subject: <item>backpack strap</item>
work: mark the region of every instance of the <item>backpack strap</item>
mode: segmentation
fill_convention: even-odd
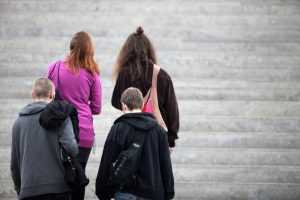
[[[57,84],[57,88],[59,88],[60,84],[60,77],[59,79],[60,75],[59,77],[60,73],[60,63],[58,60],[54,65],[54,66],[51,71],[47,78],[51,80],[52,82],[52,79],[50,79],[51,75],[52,75],[54,70],[55,70],[57,64],[59,63],[57,71],[58,77]]]
[[[54,69],[56,68],[57,62],[54,64],[54,66],[51,71],[47,78],[51,80],[50,77],[53,73]]]
[[[152,102],[153,114],[156,118],[156,119],[161,126],[167,131],[168,131],[168,129],[164,121],[160,111],[158,102],[157,87],[157,79],[160,69],[160,67],[158,65],[154,64],[153,69],[152,84],[151,89],[152,91],[150,95],[151,101]]]
[[[138,132],[137,135],[139,137],[137,137],[139,141],[137,142],[140,142],[140,151],[138,159],[138,163],[139,162],[141,155],[141,153],[143,149],[144,144],[148,135],[150,134],[144,131],[145,132],[140,131],[142,132]]]
[[[57,85],[58,83],[57,88],[59,88],[60,84],[60,64],[59,62],[58,69],[58,73],[57,71],[58,75],[58,78]]]

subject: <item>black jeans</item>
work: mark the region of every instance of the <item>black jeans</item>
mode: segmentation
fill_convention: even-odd
[[[71,198],[71,197],[70,193],[63,193],[59,194],[45,194],[37,196],[35,196],[23,199],[24,200],[70,200]]]
[[[91,150],[91,148],[87,148],[79,147],[79,155],[78,153],[77,158],[84,171],[86,171],[85,170],[87,163]],[[74,200],[84,200],[85,194],[85,187],[81,187],[72,192],[71,199]]]
[[[85,192],[85,187],[81,187],[73,191],[72,192],[71,199],[74,200],[84,200]],[[85,172],[86,164],[88,163],[84,162],[79,162]]]

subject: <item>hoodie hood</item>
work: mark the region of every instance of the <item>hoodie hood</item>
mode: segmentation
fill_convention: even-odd
[[[48,129],[52,129],[60,127],[63,122],[69,117],[73,109],[73,106],[65,102],[59,100],[55,100],[46,105],[44,110],[41,114],[39,120],[40,125],[45,128]]]
[[[42,101],[40,102],[34,102],[29,104],[25,106],[19,114],[20,116],[33,115],[38,113],[44,110],[44,109],[47,104],[47,102],[42,102]]]
[[[148,113],[140,112],[142,113],[128,113],[121,116],[116,120],[115,120],[114,124],[115,124],[122,121],[122,122],[126,123],[131,126],[138,130],[144,131],[148,131],[152,129],[158,125],[158,124],[155,118],[152,114]]]

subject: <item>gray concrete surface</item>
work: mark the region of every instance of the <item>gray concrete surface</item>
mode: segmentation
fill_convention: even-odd
[[[110,100],[113,84],[110,76],[116,56],[127,36],[134,31],[137,26],[142,25],[156,47],[159,63],[172,77],[179,103],[181,118],[181,126],[176,151],[171,155],[174,169],[176,192],[175,199],[226,200],[300,200],[300,102],[300,28],[300,0],[274,0],[270,1],[258,0],[171,0],[118,1],[97,0],[80,1],[34,0],[22,1],[0,0],[0,183],[0,200],[16,199],[9,171],[11,131],[12,124],[20,109],[29,102],[33,81],[37,78],[45,75],[47,67],[55,60],[64,58],[68,50],[69,40],[76,31],[85,30],[91,34],[95,48],[95,57],[100,63],[103,88],[103,113],[95,118],[96,144],[95,154],[92,154],[86,171],[92,182],[87,188],[86,199],[91,200],[96,198],[94,194],[94,183],[100,160],[104,141],[112,123],[121,113],[111,107]]]

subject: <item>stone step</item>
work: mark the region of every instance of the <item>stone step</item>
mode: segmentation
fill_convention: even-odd
[[[255,66],[241,63],[239,64],[232,64],[228,63],[225,67],[222,62],[203,60],[199,61],[201,65],[193,63],[195,62],[186,60],[185,68],[183,69],[179,68],[175,70],[171,67],[174,67],[174,63],[167,63],[173,61],[164,60],[163,63],[159,63],[163,69],[167,71],[173,79],[184,79],[188,76],[199,81],[202,81],[199,79],[217,79],[218,77],[228,81],[230,75],[234,76],[231,81],[243,80],[258,81],[262,82],[269,81],[276,82],[274,81],[282,82],[284,78],[291,78],[291,81],[297,81],[300,68],[298,64],[266,64],[255,64]],[[23,77],[44,76],[50,64],[56,60],[62,60],[58,57],[48,62],[31,62],[23,63],[19,61],[7,63],[7,62],[0,63],[0,77]],[[105,77],[107,78],[111,77],[114,61],[111,59],[106,61],[100,60],[100,71],[101,77]],[[20,71],[20,66],[26,70]],[[184,70],[187,69],[191,74]]]
[[[4,106],[1,108],[0,109],[0,119],[2,115],[12,119],[18,116],[18,113],[28,104],[33,102],[33,100],[31,99],[26,99],[14,101],[13,99],[9,99],[12,100],[9,104],[4,102],[7,102],[2,100],[4,99],[0,99],[0,105]],[[111,104],[106,97],[104,102],[103,100],[101,111],[101,115],[117,115],[121,114],[121,111],[118,110],[111,106]]]
[[[193,199],[210,200],[217,199],[228,200],[237,199],[241,200],[244,199],[248,199],[267,200],[265,199],[280,200],[284,199],[289,200],[297,200],[300,196],[300,184],[250,184],[244,184],[235,183],[237,184],[223,183],[184,183],[176,183],[176,190],[175,199],[179,199],[183,200],[188,199]]]
[[[213,78],[217,79],[234,80],[239,80],[262,81],[270,81],[279,80],[277,81],[286,80],[295,81],[299,80],[300,76],[300,68],[298,67],[286,69],[256,69],[248,68],[244,69],[238,68],[239,69],[229,68],[225,68],[221,69],[218,67],[216,68],[212,67],[205,69],[200,68],[196,68],[192,65],[187,65],[183,68],[180,68],[175,71],[172,71],[172,65],[163,65],[166,70],[171,72],[173,78],[183,78],[188,77],[198,79],[206,79]]]
[[[270,1],[254,0],[250,2],[246,0],[176,0],[116,2],[110,1],[87,1],[83,4],[80,0],[68,1],[41,1],[37,0],[23,1],[1,0],[0,5],[0,88],[1,93],[0,106],[0,199],[16,199],[9,173],[11,126],[17,113],[29,100],[33,82],[38,77],[44,75],[49,63],[62,58],[66,55],[71,37],[77,31],[84,30],[89,31],[94,41],[95,55],[101,65],[101,77],[103,81],[103,114],[95,118],[96,144],[95,154],[91,154],[87,170],[92,182],[88,187],[86,195],[87,199],[97,199],[94,194],[94,183],[102,152],[102,147],[112,122],[122,113],[109,106],[113,84],[110,80],[111,70],[120,48],[129,34],[133,32],[138,25],[142,25],[156,47],[159,64],[170,73],[173,80],[179,104],[181,119],[181,127],[175,152],[171,155],[174,168],[176,192],[176,199],[229,200],[236,199],[274,200],[291,199],[300,199],[300,179],[298,175],[300,170],[300,120],[299,101],[300,59],[297,53],[300,49],[300,9],[300,0],[274,0]]]
[[[167,63],[171,63],[174,65],[184,65],[193,66],[193,68],[200,68],[196,66],[209,65],[209,63],[213,63],[218,62],[223,64],[223,66],[241,66],[243,65],[248,66],[261,65],[265,65],[269,66],[274,64],[275,65],[299,66],[300,58],[296,54],[292,55],[286,55],[279,53],[272,54],[252,53],[240,53],[208,52],[179,51],[175,51],[169,52],[163,51],[159,52],[159,62],[162,67],[168,67]],[[7,53],[5,52],[0,55],[0,61],[5,64],[8,63],[48,63],[46,67],[51,63],[58,59],[63,59],[64,57],[60,52],[54,53],[36,53],[24,52],[16,54],[14,53]],[[116,48],[116,55],[106,54],[101,54],[101,50],[96,54],[96,58],[100,58],[100,61],[110,62],[114,62],[118,52]],[[68,50],[64,49],[62,50],[66,52]]]
[[[196,74],[196,76],[200,76],[207,71],[215,70],[217,76],[220,76],[218,71],[223,71],[229,73],[232,71],[239,71],[241,72],[246,71],[250,71],[250,73],[263,71],[270,70],[265,77],[273,76],[272,70],[275,70],[275,75],[277,71],[290,72],[294,72],[299,70],[299,63],[287,61],[291,63],[270,63],[274,61],[261,63],[257,63],[251,64],[250,62],[246,63],[233,63],[220,61],[208,59],[203,57],[202,61],[198,59],[198,65],[194,60],[185,59],[184,61],[180,61],[182,65],[186,66],[186,70],[182,69],[179,71],[183,71],[186,74],[188,70],[201,70],[201,72]],[[48,61],[40,62],[33,61],[31,62],[22,63],[22,61],[4,62],[0,63],[0,70],[1,72],[0,77],[4,77],[11,76],[17,77],[24,76],[22,77],[39,76],[44,75],[50,64],[57,60],[63,60],[63,56],[58,56],[53,59]],[[106,76],[111,76],[116,56],[111,56],[104,59],[96,59],[100,65],[100,74]],[[162,62],[157,63],[164,69],[174,78],[178,78],[172,76],[178,74],[172,67],[174,65],[178,65],[178,63],[174,64],[172,60],[161,60]],[[19,68],[21,66],[27,70],[22,73]],[[233,80],[235,80],[239,77],[233,77]],[[215,78],[213,76],[208,78]],[[262,74],[259,75],[263,78]],[[181,76],[180,78],[186,78]],[[62,55],[66,53],[62,53]]]
[[[299,115],[297,107],[299,103],[295,102],[231,102],[203,101],[179,100],[179,104],[180,112],[184,115],[195,115],[196,113],[203,116],[220,116],[227,117],[233,116],[242,118],[244,117],[248,118],[255,117],[296,117]],[[5,105],[0,107],[1,113],[6,113],[5,117],[6,119],[4,127],[7,127],[3,130],[8,130],[10,131],[13,121],[23,106],[32,101],[28,99],[22,100],[10,100],[12,99],[4,100],[2,98],[1,104]],[[102,113],[100,117],[96,117],[96,123],[100,125],[102,120],[106,121],[109,120],[111,125],[115,118],[121,114],[121,112],[111,107],[109,100],[104,99]],[[9,101],[10,106],[6,106]],[[239,110],[234,109],[239,106]],[[247,123],[245,118],[243,123]],[[208,119],[207,121],[207,123],[209,127]],[[206,120],[204,118],[200,120]]]
[[[300,67],[295,67],[276,69],[263,69],[241,68],[226,68],[212,67],[204,69],[202,68],[198,68],[192,65],[188,65],[175,71],[172,71],[172,65],[165,65],[164,69],[170,72],[173,78],[179,78],[183,79],[187,77],[198,79],[207,79],[212,78],[216,79],[233,80],[238,80],[261,81],[272,81],[276,80],[281,81],[285,80],[296,81],[300,80]],[[6,66],[4,67],[0,67],[0,72],[2,77],[12,76],[17,77],[32,76],[35,74],[40,76],[46,74],[47,67],[30,68],[24,72],[22,69],[22,72],[19,68],[7,69],[10,67]],[[106,76],[111,76],[111,70],[101,71],[101,75]]]
[[[300,195],[300,184],[277,184],[279,183],[270,184],[262,183],[264,184],[251,183],[247,184],[241,183],[219,183],[213,182],[199,183],[195,182],[191,183],[184,182],[180,182],[175,184],[175,196],[174,200],[198,199],[205,200],[220,199],[224,200],[241,199],[248,199],[267,200],[265,199],[280,200],[284,199],[287,200],[294,200],[299,199]],[[3,181],[0,184],[2,186],[0,190],[0,195],[3,199],[7,199],[11,200],[16,198],[16,194],[13,189],[13,185],[11,182]],[[97,198],[95,195],[95,182],[90,182],[86,189],[85,199],[92,199],[96,200]]]
[[[227,90],[234,89],[238,90],[241,89],[253,89],[258,88],[266,90],[266,91],[270,89],[285,89],[292,88],[297,90],[300,86],[298,81],[280,81],[276,80],[272,81],[254,81],[238,80],[234,80],[212,79],[214,78],[208,79],[194,79],[187,77],[188,78],[180,79],[176,78],[172,78],[175,88],[186,88],[184,89],[190,88],[195,90],[200,89],[229,89]],[[31,80],[35,80],[33,79],[31,78]]]
[[[245,166],[212,166],[190,165],[173,165],[173,170],[175,182],[197,182],[201,183],[206,182],[221,182],[236,183],[234,182],[243,183],[293,183],[300,184],[300,179],[298,175],[300,171],[300,167],[294,167],[285,166],[281,167],[265,166],[253,166],[249,167]],[[0,180],[4,181],[11,181],[10,168],[10,164],[0,164]],[[99,164],[88,164],[86,171],[87,175],[91,181],[95,181],[96,179],[99,167]]]
[[[199,89],[191,88],[175,88],[177,99],[182,100],[182,99],[201,100],[216,100],[225,101],[223,100],[232,101],[289,101],[299,101],[300,97],[299,92],[294,89],[287,88],[283,89],[251,88],[247,89],[241,88],[235,88],[237,89],[229,88],[212,89],[210,88],[197,88]]]
[[[236,165],[255,166],[259,165],[286,166],[300,166],[300,161],[299,159],[300,153],[299,149],[263,149],[231,148],[181,148],[179,146],[171,156],[173,164],[196,165]],[[0,163],[10,163],[10,147],[0,147]],[[102,151],[102,147],[96,147],[95,152],[90,155],[89,162],[91,164],[99,164],[101,159]]]
[[[213,79],[215,78],[207,79],[194,79],[187,77],[185,78],[172,78],[175,91],[178,89],[191,90],[208,89],[212,90],[217,89],[215,90],[221,89],[236,90],[245,89],[249,90],[256,89],[261,89],[265,91],[275,89],[290,89],[299,90],[300,88],[299,81],[287,81],[289,80],[281,81],[255,81],[239,80],[235,80]],[[5,88],[9,87],[22,90],[27,89],[19,87],[26,87],[31,90],[32,85],[33,86],[34,82],[38,77],[42,77],[46,75],[47,67],[45,67],[42,73],[38,76],[34,76],[12,77],[9,76],[0,78],[0,85],[3,86],[1,89],[5,89]],[[109,76],[102,76],[100,73],[100,78],[102,87],[107,89],[106,92],[111,92],[107,90],[112,90],[116,82]]]
[[[10,10],[15,13],[23,13],[26,8],[27,12],[44,13],[75,13],[79,13],[83,12],[107,14],[108,13],[123,13],[125,14],[138,13],[142,11],[146,14],[152,14],[155,16],[156,13],[175,13],[187,15],[218,15],[216,16],[238,15],[242,16],[247,15],[292,15],[299,14],[297,7],[298,3],[297,1],[289,1],[288,3],[277,0],[278,1],[272,1],[272,5],[262,1],[257,1],[254,3],[249,3],[246,1],[241,4],[239,0],[231,1],[226,1],[172,1],[172,5],[167,1],[163,1],[139,2],[139,5],[134,2],[118,2],[118,4],[111,2],[95,2],[93,1],[87,2],[83,5],[78,1],[72,1],[72,12],[70,11],[68,1],[63,1],[62,6],[58,7],[56,1],[48,1],[44,2],[38,1],[14,2],[6,1],[1,1],[1,13],[8,14]]]
[[[300,136],[299,132],[291,133],[287,133],[257,132],[179,132],[179,140],[176,141],[176,147],[181,148],[189,147],[202,148],[250,148],[273,149],[300,149]],[[103,130],[99,131],[95,130],[95,146],[99,147],[103,147],[109,130]],[[9,147],[11,144],[11,131],[6,132],[0,132],[0,146],[5,147]]]
[[[224,116],[257,117],[296,117],[300,116],[300,109],[299,111],[300,103],[298,102],[287,102],[289,101],[284,102],[280,101],[281,102],[276,102],[250,101],[252,102],[244,101],[211,101],[179,100],[179,109],[181,114],[185,116],[190,115],[194,115],[196,114],[202,116]]]
[[[174,83],[176,95],[178,100],[184,100],[188,99],[195,100],[203,100],[205,101],[210,100],[217,101],[215,100],[226,101],[300,101],[300,95],[298,91],[293,88],[247,88],[198,88],[176,87],[176,83]],[[3,92],[1,98],[6,99],[16,98],[21,99],[27,99],[31,97],[32,86],[26,86],[23,91],[18,88],[13,88],[8,86],[5,88],[0,88]],[[104,98],[110,101],[112,90],[107,88],[103,88]]]
[[[175,178],[175,182],[226,182],[233,183],[231,182],[248,183],[300,183],[299,177],[297,177],[297,173],[299,173],[299,167],[275,167],[267,166],[259,167],[229,166],[211,166],[189,165],[173,165],[174,176]],[[98,166],[89,165],[87,169],[88,176],[92,178],[91,180],[95,180],[98,170]]]
[[[176,142],[176,146],[182,148],[186,147],[209,148],[246,148],[279,149],[289,149],[293,148],[297,149],[300,148],[300,136],[299,132],[291,133],[276,133],[272,132],[268,133],[264,132],[179,132],[179,138]],[[103,145],[104,141],[106,138],[107,132],[102,136],[101,133],[96,133],[96,142],[97,146]]]
[[[284,15],[286,16],[299,14],[298,6],[298,1],[294,0],[293,1],[283,2],[278,0],[272,1],[272,5],[264,1],[255,1],[255,3],[250,3],[246,1],[241,2],[240,0],[228,1],[223,0],[213,1],[183,1],[178,0],[171,3],[168,1],[146,1],[137,3],[135,2],[121,2],[115,3],[107,1],[103,2],[91,1],[86,1],[84,5],[78,1],[72,1],[72,11],[70,10],[69,1],[63,1],[62,5],[58,7],[56,1],[31,1],[21,2],[1,1],[0,3],[2,10],[0,11],[4,14],[8,14],[10,10],[16,13],[23,13],[26,8],[27,12],[44,13],[72,13],[76,12],[77,13],[86,12],[98,14],[99,13],[104,14],[117,12],[119,13],[130,14],[140,12],[141,10],[146,14],[152,14],[155,16],[156,13],[173,13],[195,15],[233,15]]]
[[[300,132],[300,117],[246,117],[224,116],[204,116],[190,115],[188,116],[182,116],[181,118],[180,131],[189,131],[212,132]],[[94,117],[94,127],[96,131],[105,130],[109,130],[111,127],[115,119],[121,115],[121,113],[119,114],[102,116],[102,115]],[[13,122],[14,118],[10,119],[5,118],[0,121],[0,126],[3,132],[10,132]]]
[[[147,34],[152,38],[180,38],[185,41],[204,42],[215,41],[240,41],[247,42],[251,41],[270,42],[300,42],[300,34],[298,30],[288,29],[278,29],[278,30],[270,28],[270,30],[253,28],[247,28],[247,32],[244,27],[233,27],[229,28],[216,26],[212,27],[194,29],[180,28],[176,26],[169,26],[165,27],[151,26],[143,23],[144,28],[147,30]],[[90,33],[94,37],[104,37],[102,38],[121,37],[126,38],[131,33],[132,33],[141,22],[133,23],[130,24],[126,23],[126,27],[104,27],[100,24],[89,28],[85,26],[81,27],[77,26],[67,27],[65,25],[61,27],[57,26],[49,27],[38,27],[31,25],[32,26],[21,27],[18,25],[6,25],[0,27],[0,37],[4,38],[21,37],[19,38],[26,37],[66,37],[71,38],[73,34],[80,30],[85,30]]]
[[[155,47],[158,52],[166,52],[171,53],[174,51],[212,52],[217,53],[228,53],[232,54],[238,53],[243,54],[247,53],[256,54],[267,54],[296,55],[298,50],[300,52],[300,47],[298,42],[240,42],[233,41],[229,42],[193,42],[189,41],[175,40],[172,38],[151,38]],[[72,37],[43,38],[34,38],[27,37],[23,38],[0,38],[0,49],[8,53],[14,54],[19,53],[21,54],[25,52],[27,53],[52,54],[62,55],[68,51],[69,43]],[[126,38],[124,37],[105,38],[93,37],[93,41],[96,55],[107,54],[111,53],[117,55],[118,51],[124,42]],[[43,49],[39,48],[43,45]]]
[[[2,16],[1,23],[6,24],[24,27],[31,26],[41,27],[46,25],[48,27],[71,27],[76,26],[80,27],[93,28],[98,26],[103,27],[118,27],[128,23],[133,22],[138,18],[138,22],[143,22],[150,26],[162,27],[167,26],[177,26],[181,28],[185,28],[189,27],[205,29],[208,28],[237,28],[235,27],[244,28],[267,29],[295,29],[295,26],[300,26],[300,18],[295,16],[275,15],[270,16],[268,15],[263,16],[255,15],[226,15],[216,16],[212,15],[192,14],[168,13],[168,17],[165,17],[166,13],[164,12],[150,13],[139,12],[133,13],[126,13],[118,12],[118,16],[113,12],[103,14],[102,12],[90,13],[87,15],[81,15],[81,13],[76,14],[76,12],[68,13],[63,12],[59,13],[55,13],[55,15],[51,12],[35,13],[37,12],[24,12],[22,13],[8,13]]]
[[[200,116],[194,115],[196,116],[181,116],[181,124],[180,131],[210,131],[217,132],[221,131],[230,132],[300,132],[300,118],[288,117],[276,117],[260,118],[252,117],[254,118],[246,117],[212,117]]]
[[[192,79],[219,79],[235,81],[243,80],[246,81],[268,82],[283,81],[287,80],[292,81],[299,81],[300,73],[300,66],[286,66],[282,65],[274,68],[270,67],[251,67],[233,66],[226,68],[217,65],[206,68],[203,66],[196,66],[192,63],[185,65],[186,66],[175,71],[171,68],[175,66],[170,63],[162,63],[163,68],[169,73],[172,78],[177,79],[186,79],[186,77],[190,77]],[[16,78],[33,76],[37,77],[45,75],[49,65],[49,63],[28,63],[24,64],[11,62],[13,63],[7,64],[4,63],[0,64],[0,78],[10,77],[14,77]],[[113,63],[104,66],[107,68],[100,68],[101,77],[110,77],[111,75]],[[27,69],[26,71],[20,70],[19,65]]]
[[[247,117],[225,116],[204,116],[190,115],[188,116],[182,116],[181,118],[180,131],[189,131],[212,132],[300,132],[300,117]],[[111,127],[115,119],[121,115],[121,113],[119,114],[102,116],[102,115],[94,117],[94,127],[96,131],[105,130],[109,130]],[[14,118],[10,119],[5,118],[0,121],[0,126],[3,132],[10,132],[13,122]]]
[[[300,106],[300,102],[282,101],[249,101],[206,101],[188,100],[179,100],[178,103],[179,110],[181,115],[187,116],[196,114],[202,116],[227,116],[250,117],[296,117],[300,116],[300,110],[298,109]],[[0,99],[0,113],[5,113],[6,118],[14,118],[21,111],[23,107],[29,103],[34,101],[30,99]],[[101,115],[110,115],[119,114],[122,112],[111,106],[110,97],[103,97],[102,108]]]
[[[206,79],[174,79],[173,81],[178,101],[179,100],[203,100],[250,101],[296,101],[300,99],[300,95],[298,91],[299,87],[299,82],[283,82],[279,81],[269,82],[257,82],[241,80],[234,80]],[[11,98],[26,99],[31,98],[31,93],[34,81],[39,77],[43,77],[44,73],[35,77],[13,77],[1,78],[0,82],[2,94],[1,98],[4,99],[13,99]],[[109,101],[112,93],[113,81],[109,80],[109,77],[101,76],[103,91],[103,97]]]

